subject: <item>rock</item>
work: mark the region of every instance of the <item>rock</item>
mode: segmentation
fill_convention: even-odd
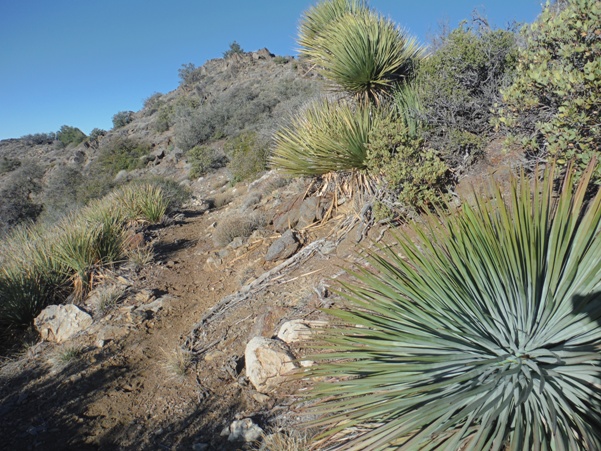
[[[256,393],[252,395],[253,399],[259,403],[263,404],[270,400],[270,397],[267,395],[260,393]]]
[[[265,59],[269,59],[274,57],[275,55],[270,52],[267,48],[264,48],[252,53],[252,57],[254,60]]]
[[[263,434],[263,430],[257,425],[249,418],[247,418],[240,420],[236,420],[232,422],[229,428],[230,434],[229,432],[228,441],[231,442],[253,442],[259,440]]]
[[[324,209],[321,203],[319,198],[315,197],[311,197],[304,200],[300,207],[299,212],[299,217],[297,225],[299,229],[306,227],[314,223],[319,220],[323,219]]]
[[[43,340],[59,343],[63,343],[90,326],[93,322],[92,316],[73,304],[66,305],[52,305],[46,308],[35,318],[34,322],[35,326]]]
[[[246,375],[257,391],[264,393],[268,393],[277,387],[286,380],[286,374],[297,368],[294,357],[282,341],[260,337],[255,337],[246,345],[245,356]]]
[[[295,198],[281,207],[279,213],[276,214],[273,219],[273,227],[276,232],[281,233],[296,226],[299,220],[300,211],[303,201],[303,197],[300,196]]]
[[[297,319],[285,322],[280,328],[276,336],[281,340],[287,343],[292,343],[302,341],[309,339],[316,330],[324,327],[328,323],[325,321],[313,321]]]
[[[130,327],[127,326],[107,325],[97,332],[97,337],[96,346],[101,348],[108,341],[118,341],[126,337],[130,332]],[[101,342],[102,346],[98,346]]]
[[[265,259],[267,261],[274,261],[286,259],[296,253],[300,246],[295,234],[292,230],[287,230],[284,234],[269,247]]]

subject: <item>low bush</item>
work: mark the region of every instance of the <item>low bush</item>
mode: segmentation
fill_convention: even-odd
[[[134,118],[134,111],[120,111],[113,116],[112,121],[113,125],[113,129],[121,128],[132,122]]]
[[[565,166],[574,159],[578,172],[582,172],[592,158],[599,155],[601,139],[601,4],[596,0],[571,0],[553,5],[547,5],[538,19],[526,32],[526,46],[520,50],[517,74],[513,84],[503,91],[503,104],[499,109],[500,123],[507,125],[511,137],[519,142],[533,161],[550,158],[556,160],[558,164]],[[597,165],[593,183],[601,184],[601,165]]]
[[[62,145],[66,147],[70,144],[77,145],[86,140],[87,136],[78,128],[66,125],[63,125],[60,129],[56,134],[56,138]]]
[[[42,189],[42,179],[44,175],[44,171],[42,167],[36,163],[31,161],[23,161],[21,165],[6,175],[0,188],[0,220],[0,236],[6,233],[11,229],[19,224],[35,221],[41,213],[43,208],[36,198]]]
[[[579,187],[574,190],[571,178],[566,179],[558,196],[553,190],[554,173],[547,174],[543,182],[522,177],[505,198],[498,187],[493,194],[494,201],[464,207],[453,216],[431,218],[428,229],[416,226],[410,234],[399,236],[395,246],[381,249],[370,256],[370,266],[356,272],[357,281],[342,288],[349,307],[330,311],[337,319],[323,335],[328,353],[312,358],[321,362],[310,372],[317,378],[313,409],[327,436],[337,434],[336,449],[445,449],[450,450],[601,449],[601,395],[598,389],[601,339],[601,260],[601,190],[590,203],[586,203],[586,187],[593,168],[589,167]]]
[[[20,139],[26,142],[31,145],[51,144],[57,139],[54,131],[49,133],[39,133],[24,135]]]
[[[95,145],[98,145],[100,141],[107,133],[107,131],[99,128],[94,128],[90,133],[89,137],[89,141]]]
[[[121,170],[132,170],[140,168],[144,166],[145,162],[142,158],[150,153],[150,144],[125,137],[113,137],[110,141],[104,142],[99,152],[98,161],[100,165],[100,169],[105,172],[114,176]]]
[[[166,105],[162,105],[158,110],[157,116],[154,122],[154,127],[157,132],[162,133],[170,129],[174,125],[173,112],[173,106],[171,103]]]
[[[379,180],[378,219],[382,219],[392,213],[397,215],[404,211],[426,211],[435,205],[440,203],[444,196],[442,193],[448,181],[448,167],[437,155],[435,151],[427,148],[423,140],[417,137],[411,137],[406,125],[397,118],[389,117],[380,122],[377,127],[372,128],[368,137],[367,171]]]
[[[79,198],[79,192],[83,189],[87,189],[82,185],[87,184],[80,170],[76,167],[68,165],[59,165],[48,176],[41,197],[41,201],[43,204],[43,211],[39,220],[55,222],[69,212],[80,208],[84,205]]]
[[[231,57],[234,55],[242,55],[245,53],[244,51],[238,42],[234,41],[229,45],[229,49],[223,53],[223,58],[226,59]]]
[[[245,132],[227,141],[224,147],[224,150],[229,160],[228,167],[232,177],[232,182],[238,182],[244,180],[255,179],[257,175],[266,169],[269,152],[268,144],[260,140],[255,132]]]
[[[436,39],[434,52],[420,64],[417,76],[422,117],[427,126],[424,130],[424,136],[429,146],[437,150],[451,167],[456,168],[471,164],[481,156],[488,137],[492,135],[494,129],[491,123],[494,105],[501,99],[500,90],[508,85],[514,72],[517,60],[517,35],[510,30],[490,29],[479,21],[471,24],[466,23]]]
[[[225,166],[227,159],[224,155],[219,153],[215,148],[208,146],[195,146],[186,153],[187,160],[191,167],[189,177],[195,179],[205,174],[211,170]]]
[[[231,216],[224,219],[217,224],[213,237],[216,244],[221,246],[225,246],[233,241],[236,237],[247,238],[256,230],[265,226],[266,220],[262,214],[258,213],[251,213],[253,214],[241,216]]]
[[[153,114],[159,110],[164,103],[162,99],[163,94],[157,92],[153,94],[144,100],[143,108],[144,112],[144,115],[148,116]]]
[[[11,172],[21,166],[21,160],[11,157],[5,156],[0,157],[0,175],[2,175]]]
[[[164,200],[167,204],[167,213],[180,209],[184,204],[190,200],[192,194],[190,189],[172,179],[156,176],[151,176],[138,179],[131,183],[136,184],[148,185],[160,188]]]

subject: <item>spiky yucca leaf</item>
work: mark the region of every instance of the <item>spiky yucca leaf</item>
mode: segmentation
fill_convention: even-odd
[[[554,198],[552,172],[530,190],[530,183],[523,175],[505,199],[497,188],[495,200],[465,208],[456,215],[434,222],[428,233],[416,228],[418,244],[401,235],[398,248],[388,248],[372,256],[372,268],[355,274],[360,282],[344,287],[352,308],[331,312],[349,325],[332,328],[326,337],[334,351],[321,357],[332,360],[318,366],[313,374],[334,381],[316,386],[316,410],[324,415],[321,421],[333,433],[352,430],[356,436],[341,448],[356,450],[397,449],[418,450],[554,450],[601,449],[601,354],[601,190],[585,209],[585,190],[592,168],[591,164],[582,183],[574,190],[569,175],[558,198]]]
[[[378,101],[396,85],[411,78],[416,60],[422,56],[422,50],[415,39],[411,38],[393,22],[369,10],[362,10],[356,13],[347,13],[332,22],[314,39],[311,47],[306,49],[305,53],[318,67],[318,71],[339,90],[350,93],[363,100]]]
[[[271,159],[271,165],[291,175],[311,176],[324,174],[334,171],[351,171],[365,168],[365,161],[369,131],[377,122],[380,116],[374,109],[366,106],[356,107],[346,103],[332,103],[326,100],[322,100],[311,105],[302,113],[293,119],[290,125],[279,130],[275,136],[275,149]]]
[[[316,39],[334,22],[347,13],[355,14],[368,8],[366,0],[327,0],[322,1],[308,9],[303,15],[299,28],[299,33],[298,42],[301,47],[300,51],[301,55],[308,56],[307,51],[315,46]]]

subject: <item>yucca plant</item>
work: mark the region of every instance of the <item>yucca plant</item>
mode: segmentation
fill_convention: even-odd
[[[156,185],[145,183],[144,184],[134,183],[123,188],[115,194],[115,200],[124,207],[124,212],[130,219],[147,221],[151,223],[159,223],[167,211],[168,205],[168,201],[161,187]]]
[[[497,187],[493,199],[471,207],[466,204],[457,214],[433,220],[427,231],[416,227],[417,243],[407,236],[398,237],[398,247],[385,248],[371,256],[371,268],[356,272],[358,282],[345,285],[343,291],[351,307],[330,312],[344,322],[326,332],[327,346],[335,351],[320,356],[325,362],[312,372],[329,382],[317,384],[315,412],[323,415],[320,424],[327,427],[329,435],[341,432],[349,439],[336,448],[359,450],[399,449],[414,450],[554,450],[601,449],[601,353],[601,191],[590,202],[584,198],[592,170],[592,164],[576,189],[569,174],[558,197],[553,190],[553,171],[547,173],[542,182],[521,177],[505,197]]]
[[[352,95],[363,101],[380,101],[382,97],[388,95],[395,85],[403,83],[411,79],[415,63],[422,56],[422,49],[415,39],[411,38],[393,22],[366,8],[363,8],[340,15],[329,23],[315,36],[303,42],[303,34],[299,40],[303,48],[302,53],[306,55],[317,65],[317,69],[336,89]]]
[[[363,0],[325,0],[311,7],[304,13],[300,24],[298,42],[301,47],[300,51],[301,55],[310,56],[306,51],[314,48],[317,39],[331,24],[343,16],[348,13],[355,14],[368,9],[367,1]]]
[[[270,163],[290,175],[312,176],[325,174],[332,171],[348,171],[364,169],[369,131],[380,119],[379,113],[372,107],[360,105],[356,106],[346,103],[334,103],[327,100],[321,100],[311,105],[300,115],[294,118],[289,126],[281,129],[275,135],[275,147]]]

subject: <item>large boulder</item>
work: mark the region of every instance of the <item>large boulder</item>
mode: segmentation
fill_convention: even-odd
[[[44,309],[34,320],[34,324],[40,335],[43,340],[59,343],[63,343],[73,337],[80,332],[90,327],[93,322],[93,317],[72,303],[67,305],[52,305]]]
[[[262,337],[255,337],[246,345],[245,356],[246,375],[257,391],[264,393],[268,393],[272,391],[286,380],[286,375],[297,367],[294,356],[289,351],[284,343],[278,340],[270,339]]]

